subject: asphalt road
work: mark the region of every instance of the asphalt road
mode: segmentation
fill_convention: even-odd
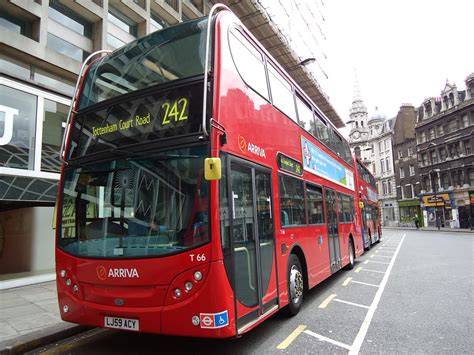
[[[356,261],[356,267],[350,271],[341,271],[305,295],[305,301],[302,311],[292,319],[277,314],[241,338],[230,340],[216,340],[170,337],[105,330],[95,330],[36,351],[33,353],[80,354],[103,353],[212,353],[259,354],[394,353],[472,353],[474,346],[474,308],[473,291],[474,269],[474,233],[452,233],[440,231],[420,231],[386,230],[380,243]]]

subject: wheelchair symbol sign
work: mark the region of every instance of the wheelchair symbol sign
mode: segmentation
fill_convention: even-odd
[[[228,312],[226,311],[222,311],[224,312],[216,313],[202,313],[200,314],[201,324],[200,323],[201,328],[213,329],[217,328],[221,328],[227,326],[229,323],[228,316]]]

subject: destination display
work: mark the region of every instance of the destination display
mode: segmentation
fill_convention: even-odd
[[[69,154],[69,159],[116,148],[122,149],[127,146],[135,144],[149,142],[167,138],[183,136],[200,132],[202,121],[202,83],[197,83],[193,85],[160,91],[146,96],[104,107],[98,110],[77,115],[71,137],[72,142]]]
[[[314,174],[320,176],[354,191],[354,179],[353,172],[349,170],[321,149],[302,136],[301,139],[301,145],[303,160],[303,166],[305,170]]]
[[[302,176],[303,172],[302,164],[299,162],[281,153],[277,153],[277,163],[279,168],[284,171],[300,176]]]

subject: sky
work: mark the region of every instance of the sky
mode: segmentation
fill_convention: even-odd
[[[323,0],[325,18],[323,30],[326,36],[324,47],[327,58],[325,65],[327,78],[321,78],[321,85],[333,106],[344,122],[349,121],[349,112],[354,94],[354,74],[356,71],[361,95],[371,116],[376,107],[388,117],[395,117],[402,103],[410,103],[417,107],[427,98],[439,96],[447,81],[455,83],[460,91],[465,89],[464,79],[474,71],[474,0],[334,0]],[[311,41],[303,44],[297,41],[301,34],[296,29],[303,21],[296,17],[292,28],[288,21],[280,20],[279,27],[287,27],[286,34],[291,33],[297,37],[291,41],[301,59],[307,57],[311,52],[315,53],[318,49],[308,48],[306,53],[304,47],[311,46]],[[278,15],[277,7],[286,6],[288,11],[281,18],[291,12],[291,7],[285,4],[295,1],[299,6],[313,6],[317,0],[259,0],[265,5],[272,8],[274,16]],[[321,77],[321,73],[314,63],[307,68],[315,72],[315,78]],[[348,132],[348,128],[340,130],[345,136]]]

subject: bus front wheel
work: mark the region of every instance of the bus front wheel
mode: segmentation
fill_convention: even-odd
[[[287,279],[288,286],[289,304],[285,309],[285,313],[289,316],[293,316],[297,314],[301,307],[303,300],[304,285],[302,267],[299,258],[295,254],[291,254],[289,258],[288,264]]]

